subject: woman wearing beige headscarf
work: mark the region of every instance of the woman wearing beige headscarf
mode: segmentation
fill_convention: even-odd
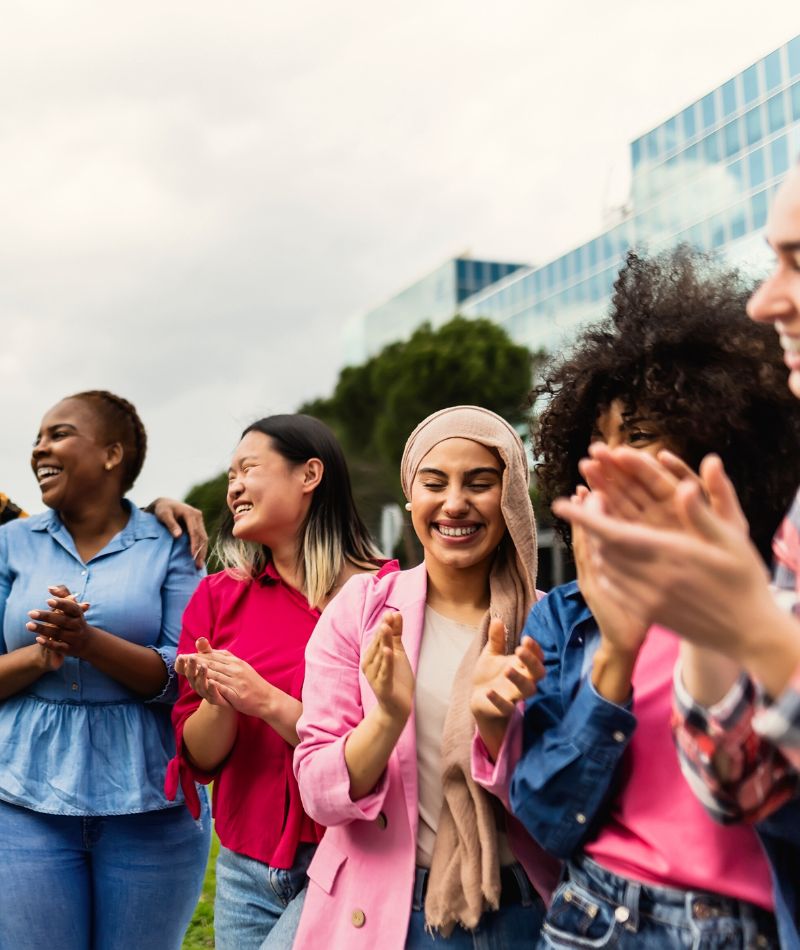
[[[509,697],[518,698],[514,662],[538,679],[543,671],[532,640],[518,646],[518,635],[535,595],[536,542],[525,452],[517,434],[503,419],[486,409],[464,406],[439,411],[422,422],[407,440],[400,476],[415,530],[425,550],[423,565],[378,580],[367,574],[352,579],[324,613],[309,643],[295,769],[306,811],[329,828],[308,871],[310,883],[295,948],[455,948],[479,946],[511,948],[533,946],[555,870],[551,860],[535,849],[518,826],[511,827],[500,803],[473,781],[469,766],[476,726],[468,705],[473,678],[489,677],[499,663],[509,667]],[[488,717],[480,717],[488,726],[480,734],[489,750],[494,746]]]

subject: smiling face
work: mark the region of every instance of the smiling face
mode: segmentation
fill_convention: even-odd
[[[462,438],[452,438],[440,442],[422,459],[411,488],[411,510],[414,529],[425,550],[426,564],[433,560],[446,567],[456,569],[471,568],[483,563],[489,564],[506,531],[506,526],[501,510],[502,464],[493,452],[481,444]]]
[[[800,399],[800,166],[795,165],[779,189],[769,215],[767,226],[767,241],[776,254],[776,263],[772,273],[751,297],[747,309],[749,316],[756,321],[773,323],[784,351],[784,360],[790,371],[789,386],[794,395]]]
[[[306,518],[312,495],[304,466],[291,464],[273,448],[269,437],[258,431],[250,431],[242,438],[231,461],[227,499],[227,504],[233,515],[233,534],[236,539],[256,542],[272,548],[296,538]]]
[[[43,419],[33,447],[31,465],[40,487],[43,501],[48,507],[59,510],[70,510],[115,477],[105,466],[110,465],[118,472],[119,453],[117,444],[108,445],[102,420],[88,401],[77,399],[67,399],[59,403],[47,412]]]
[[[661,449],[674,449],[666,440],[655,424],[644,415],[631,414],[625,415],[625,406],[621,400],[615,398],[607,409],[598,415],[591,441],[600,441],[612,448],[625,445],[645,452],[655,457]]]

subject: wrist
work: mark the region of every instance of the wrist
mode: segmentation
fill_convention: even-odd
[[[375,720],[378,727],[385,732],[400,734],[405,726],[410,714],[395,710],[389,710],[379,704],[375,709]]]
[[[594,656],[592,671],[592,683],[596,691],[605,699],[620,706],[627,702],[630,696],[632,687],[632,675],[638,653],[638,649],[634,651],[617,649],[612,644],[603,641]]]
[[[771,697],[776,698],[781,694],[800,664],[800,626],[794,617],[784,612],[773,603],[769,612],[761,616],[758,624],[749,630],[746,636],[742,636],[738,641],[735,656],[753,680],[759,683]]]

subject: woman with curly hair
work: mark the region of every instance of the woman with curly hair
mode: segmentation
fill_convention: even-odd
[[[512,721],[494,773],[482,777],[490,786],[519,755],[510,785],[511,808],[542,846],[569,863],[545,920],[540,946],[777,946],[769,869],[753,828],[714,825],[682,778],[670,731],[672,676],[680,645],[674,633],[658,626],[647,628],[604,594],[581,530],[560,527],[574,551],[578,580],[556,588],[534,606],[523,631],[541,644],[547,673],[525,709],[521,754],[519,750],[519,715],[498,709]],[[739,275],[683,248],[651,260],[631,253],[616,284],[609,320],[586,331],[569,354],[550,368],[534,394],[550,396],[536,430],[539,484],[546,499],[572,492],[578,502],[590,495],[580,476],[595,486],[604,473],[597,459],[581,462],[591,442],[630,446],[652,454],[668,449],[671,468],[682,473],[711,451],[721,456],[736,485],[756,543],[763,556],[800,479],[800,411],[786,388],[780,348],[769,329],[751,323],[744,312],[749,289]],[[635,506],[635,496],[620,501]]]

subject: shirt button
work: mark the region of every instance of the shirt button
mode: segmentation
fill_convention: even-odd
[[[625,733],[620,730],[616,730],[613,734],[613,738],[615,742],[620,743],[624,742],[626,738]]]
[[[382,812],[380,812],[375,820],[378,827],[383,830],[387,827],[388,821],[386,815]]]
[[[581,813],[576,813],[575,818],[576,822],[582,825],[586,823],[586,818],[585,814]]]
[[[77,691],[78,689],[79,688],[77,683],[75,682],[73,682],[71,686],[71,688],[73,691]]]
[[[352,911],[351,919],[352,925],[357,928],[363,927],[366,919],[364,911],[360,909],[356,909]]]
[[[81,576],[86,576],[87,574],[87,570],[82,570],[81,572]]]
[[[615,919],[620,923],[626,923],[630,916],[630,912],[628,908],[623,906],[618,906],[615,910],[614,915]]]

